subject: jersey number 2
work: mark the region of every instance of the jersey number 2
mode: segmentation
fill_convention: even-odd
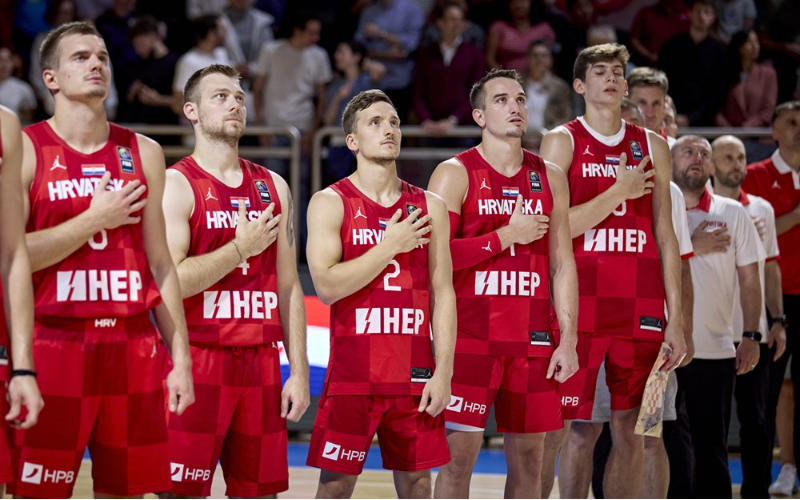
[[[398,262],[394,259],[390,261],[389,265],[394,267],[394,270],[385,274],[384,279],[384,289],[388,291],[401,291],[401,286],[397,285],[393,285],[389,283],[390,279],[395,278],[400,274],[400,267]]]

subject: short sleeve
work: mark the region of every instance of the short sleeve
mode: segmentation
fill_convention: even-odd
[[[737,267],[744,267],[764,259],[765,261],[766,257],[763,247],[760,242],[758,234],[754,223],[745,210],[742,205],[731,206],[730,210],[734,210],[735,214],[732,219],[735,226],[731,232],[736,241],[733,241],[736,257],[736,263]]]
[[[686,213],[686,208],[684,196],[678,187],[674,183],[670,183],[670,191],[672,203],[672,220],[679,246],[679,252],[682,259],[687,259],[693,255],[693,248],[689,231],[688,220]]]
[[[270,70],[272,55],[272,42],[262,45],[258,58],[255,65],[253,69],[255,75],[260,76],[265,76],[269,74]]]

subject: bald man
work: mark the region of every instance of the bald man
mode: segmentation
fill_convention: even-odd
[[[786,348],[786,332],[782,323],[776,321],[770,329],[767,325],[766,309],[761,308],[758,331],[761,335],[759,361],[753,370],[736,378],[735,389],[737,414],[741,423],[740,438],[742,450],[743,482],[741,492],[742,498],[768,498],[772,455],[771,442],[766,423],[769,380],[769,372]],[[745,147],[741,140],[731,135],[718,137],[712,144],[712,161],[714,165],[714,188],[717,195],[739,201],[757,227],[765,257],[758,262],[763,297],[772,317],[778,317],[784,315],[781,289],[781,277],[778,261],[779,254],[777,240],[774,210],[767,200],[745,192],[741,187],[747,173]],[[734,318],[734,340],[737,344],[742,341],[742,309],[737,305]]]

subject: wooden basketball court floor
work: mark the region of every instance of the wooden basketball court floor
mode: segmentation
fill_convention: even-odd
[[[501,447],[494,445],[482,451],[472,479],[470,493],[471,498],[502,498],[505,479],[505,474],[499,471],[506,467]],[[290,444],[289,459],[290,467],[289,491],[279,494],[279,498],[314,498],[316,492],[319,475],[319,470],[303,465],[307,442]],[[358,481],[353,498],[397,498],[392,481],[392,473],[380,468],[380,454],[378,449],[373,446],[365,464],[365,469]],[[91,463],[90,459],[84,459],[75,487],[74,498],[92,498]],[[741,464],[738,454],[730,456],[734,498],[740,498]],[[217,467],[212,486],[211,498],[225,498],[225,486],[221,469]],[[557,483],[550,498],[559,498]],[[779,462],[774,462],[774,477],[780,466]],[[156,498],[152,494],[145,498]]]

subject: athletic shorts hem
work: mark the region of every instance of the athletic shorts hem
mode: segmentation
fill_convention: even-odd
[[[329,471],[341,474],[359,476],[363,471],[363,466],[347,467],[346,465],[338,466],[340,465],[324,466],[319,464],[317,460],[309,457],[306,462],[307,466]]]
[[[157,492],[158,493],[168,493],[178,495],[196,497],[206,497],[210,496],[211,487],[210,483],[207,488],[205,484],[186,484],[175,482],[173,482],[171,487]]]
[[[48,491],[43,492],[41,491],[29,491],[18,488],[12,488],[9,484],[6,493],[16,496],[21,496],[27,498],[56,499],[71,498],[74,494],[73,490],[74,486],[73,484],[67,492],[62,489],[58,492]]]
[[[402,472],[415,472],[433,469],[434,468],[439,467],[448,463],[452,460],[449,455],[449,453],[447,459],[432,460],[432,461],[417,463],[414,464],[409,467],[403,466],[395,467],[391,468],[384,464],[383,469],[388,470]]]
[[[288,480],[278,482],[270,483],[266,486],[259,486],[255,488],[227,487],[225,495],[228,497],[243,497],[247,498],[252,497],[261,497],[284,492],[289,489],[289,484]]]
[[[497,428],[497,432],[503,433],[520,434],[535,434],[548,432],[560,430],[564,428],[563,421],[558,422],[551,422],[550,425],[542,425],[533,427],[529,427],[523,430],[514,429],[510,429],[502,426],[498,424]]]

